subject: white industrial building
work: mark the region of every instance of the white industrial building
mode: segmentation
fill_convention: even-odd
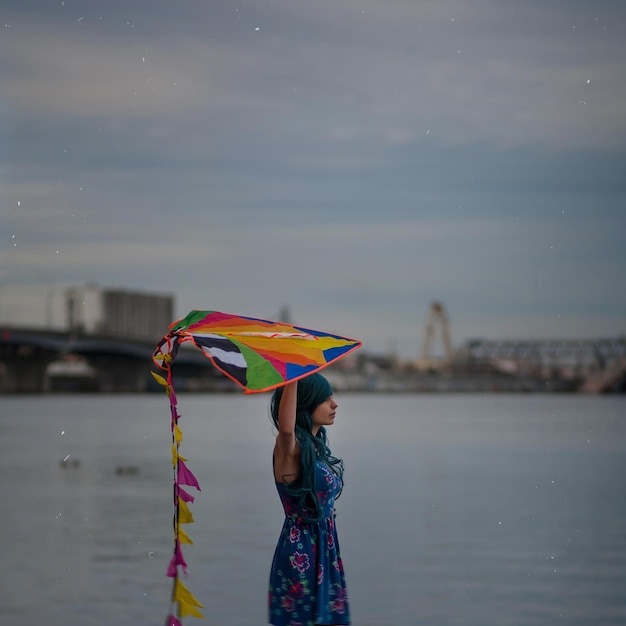
[[[104,289],[92,286],[71,289],[66,290],[67,324],[68,330],[90,334],[124,338],[153,340],[165,334],[169,325],[173,320],[174,297],[170,295],[157,294],[116,289]]]
[[[153,341],[164,335],[173,319],[174,311],[174,297],[170,295],[101,287],[93,285],[61,289],[50,286],[19,286],[5,285],[0,288],[0,324],[16,327],[79,332],[84,334]]]

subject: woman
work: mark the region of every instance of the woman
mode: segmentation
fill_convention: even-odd
[[[272,418],[278,432],[273,455],[274,478],[285,513],[285,520],[272,563],[269,592],[269,623],[276,626],[348,625],[350,620],[344,573],[334,521],[334,503],[343,488],[343,462],[332,455],[327,443],[325,427],[334,423],[337,406],[330,384],[321,374],[313,374],[297,382],[290,383],[274,392],[271,405]]]

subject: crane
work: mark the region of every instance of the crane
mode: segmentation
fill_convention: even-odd
[[[444,363],[450,363],[452,359],[452,351],[448,316],[444,306],[441,302],[433,301],[430,305],[427,320],[424,331],[424,338],[422,348],[421,358],[418,364],[423,367],[432,367],[434,364],[431,354],[432,345],[435,333],[435,323],[439,324],[444,351]]]

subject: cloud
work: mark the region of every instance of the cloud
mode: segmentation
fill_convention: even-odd
[[[186,50],[162,48],[150,49],[140,44],[125,42],[121,45],[114,40],[92,34],[67,36],[40,25],[13,39],[9,46],[13,59],[12,63],[20,69],[10,79],[10,102],[19,114],[44,112],[48,115],[87,117],[131,117],[157,115],[176,112],[182,114],[187,110],[211,101],[212,88],[208,67],[200,76],[194,75],[179,63],[187,55],[204,54],[209,65],[211,57],[206,49],[196,51],[189,45]]]
[[[262,14],[269,26],[256,34],[251,25],[247,37],[204,37],[191,21],[150,21],[159,36],[148,37],[145,31],[114,32],[104,24],[82,29],[74,22],[30,25],[12,29],[7,46],[16,71],[9,75],[11,100],[16,111],[88,118],[150,119],[155,133],[167,115],[200,115],[201,125],[215,132],[213,115],[223,115],[264,142],[297,135],[327,146],[358,140],[374,146],[416,143],[427,134],[449,144],[487,143],[502,147],[545,145],[562,148],[613,146],[624,141],[626,125],[620,106],[626,96],[625,72],[612,37],[606,35],[606,10],[600,23],[593,18],[599,11],[586,11],[578,7],[558,9],[501,6],[485,1],[466,6],[394,2],[380,4],[350,2],[294,7],[285,3]],[[224,18],[224,12],[195,6],[189,18],[209,21]],[[565,31],[564,20],[579,23],[576,34]],[[193,124],[186,129],[187,141],[195,141]]]
[[[626,304],[617,286],[626,257],[618,234],[623,231],[625,117],[621,111],[626,89],[621,5],[609,2],[516,3],[487,0],[466,3],[357,0],[302,2],[185,3],[179,6],[150,2],[67,3],[62,7],[34,1],[13,4],[2,33],[6,60],[1,71],[7,95],[0,116],[3,147],[0,282],[106,285],[176,292],[181,314],[198,305],[272,317],[286,303],[301,322],[371,339],[375,345],[386,346],[390,337],[415,336],[431,299],[443,299],[454,320],[454,332],[485,335],[582,329],[585,319],[615,329]]]

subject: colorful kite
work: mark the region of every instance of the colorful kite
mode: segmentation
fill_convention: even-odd
[[[172,462],[174,474],[174,551],[166,574],[173,579],[171,609],[165,626],[182,626],[182,618],[190,615],[201,618],[205,616],[197,609],[204,608],[180,580],[179,568],[186,574],[186,564],[180,544],[192,544],[191,540],[181,526],[195,521],[187,503],[193,503],[195,497],[184,489],[182,485],[200,490],[199,483],[180,454],[180,447],[183,437],[179,424],[180,415],[177,409],[177,400],[172,381],[172,366],[181,344],[190,342],[202,351],[219,370],[249,393],[257,393],[270,390],[304,377],[327,366],[362,346],[360,341],[291,325],[287,323],[233,315],[212,311],[193,311],[181,320],[172,324],[168,333],[159,343],[153,354],[153,362],[168,374],[166,378],[152,372],[156,381],[165,388],[170,402],[172,443]]]
[[[153,356],[155,364],[167,370],[181,343],[190,341],[208,357],[218,369],[244,389],[246,393],[255,393],[270,390],[308,375],[326,366],[361,346],[360,341],[291,325],[286,323],[233,315],[212,311],[192,311],[183,319],[171,325],[169,333],[162,339]]]

